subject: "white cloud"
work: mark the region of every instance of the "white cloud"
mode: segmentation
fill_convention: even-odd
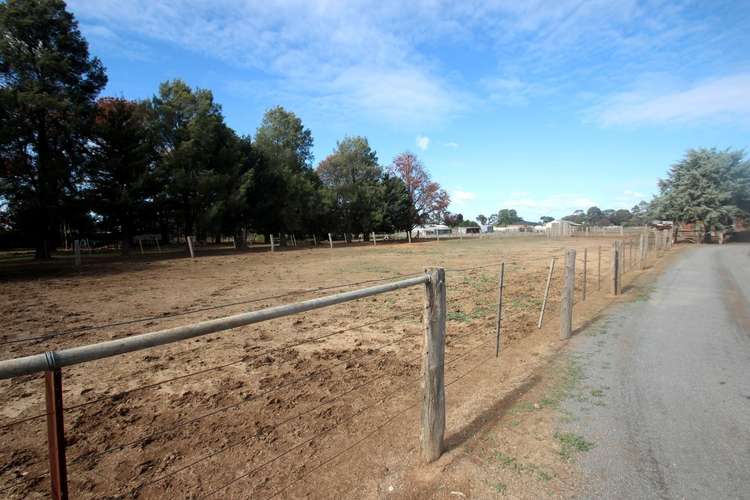
[[[152,46],[153,42],[170,44],[226,63],[236,69],[252,69],[253,73],[232,72],[237,81],[226,83],[228,90],[261,86],[261,92],[252,95],[271,104],[288,102],[301,112],[307,106],[325,113],[325,117],[363,115],[416,131],[425,123],[444,121],[467,110],[480,111],[489,101],[506,106],[525,106],[535,97],[553,92],[594,92],[597,82],[608,87],[628,85],[633,76],[658,65],[666,72],[680,72],[688,58],[694,66],[705,60],[716,67],[733,60],[719,49],[733,36],[724,26],[716,27],[715,37],[700,36],[706,20],[696,20],[681,3],[658,0],[570,0],[546,1],[424,0],[413,2],[393,0],[355,0],[341,3],[328,0],[126,0],[68,0],[68,5],[85,28],[110,44],[117,40]],[[492,54],[483,62],[488,72],[484,78],[465,73],[440,49],[446,45],[472,53]],[[624,115],[603,107],[597,114],[606,123],[648,118],[649,99],[635,95],[640,108]],[[610,104],[622,105],[617,95]],[[658,116],[675,114],[662,109]],[[132,57],[138,57],[141,49],[130,52]]]
[[[455,142],[451,141],[447,142],[446,141],[443,145],[448,148],[455,149],[459,148],[459,144]]]
[[[531,98],[551,93],[544,86],[523,81],[517,78],[485,78],[480,82],[487,92],[487,96],[491,102],[505,106],[520,107],[528,105]]]
[[[430,138],[426,136],[420,135],[418,135],[416,139],[416,144],[418,148],[424,151],[428,149],[430,142]]]
[[[644,196],[645,195],[641,193],[627,189],[623,192],[624,197],[635,198],[643,198]]]
[[[635,205],[642,201],[647,200],[648,196],[641,192],[625,189],[621,195],[615,197],[613,202],[611,208],[620,209],[631,209]]]
[[[618,94],[605,99],[591,111],[596,120],[604,126],[680,123],[690,123],[707,120],[724,122],[729,121],[747,122],[750,117],[750,73],[742,73],[703,81],[679,90],[662,91],[655,89],[644,88]]]
[[[451,204],[462,205],[468,201],[476,200],[476,194],[473,192],[464,191],[460,189],[456,189],[450,192]]]
[[[130,39],[137,37],[168,43],[214,58],[241,69],[251,69],[261,74],[266,83],[263,94],[265,100],[306,105],[338,115],[365,114],[371,118],[405,126],[440,121],[467,108],[474,98],[435,64],[437,60],[427,60],[416,45],[416,38],[435,36],[431,30],[453,31],[452,23],[436,20],[424,35],[411,29],[412,15],[430,15],[417,6],[404,6],[398,3],[376,3],[281,0],[262,2],[242,0],[217,0],[211,3],[192,0],[134,0],[125,2],[110,0],[70,0],[70,7],[83,22],[97,30]],[[254,79],[238,80],[226,84],[227,90],[249,88],[258,81]]]

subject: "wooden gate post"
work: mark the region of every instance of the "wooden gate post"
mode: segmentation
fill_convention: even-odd
[[[329,249],[333,249],[333,245],[331,233],[328,233],[329,246],[331,248]]]
[[[192,238],[191,236],[186,236],[187,243],[189,252],[191,259],[194,259],[194,250]]]
[[[575,267],[576,253],[575,249],[569,249],[566,253],[565,261],[564,280],[564,286],[562,291],[561,312],[561,320],[560,339],[563,340],[570,338],[572,334],[572,322],[575,276]]]
[[[500,350],[501,328],[502,309],[503,299],[504,277],[504,261],[501,265],[499,277],[499,290],[497,310],[496,319],[496,357],[498,357]]]
[[[271,252],[274,252],[275,250],[274,237],[272,233],[270,236],[270,240]]]
[[[431,462],[439,458],[443,450],[443,445],[445,426],[445,395],[444,372],[445,345],[446,307],[446,295],[445,272],[444,268],[430,268],[425,270],[429,277],[429,281],[425,285],[424,334],[422,373],[423,377],[423,398],[421,414],[421,429],[420,433],[421,455],[424,462]]]
[[[62,376],[59,367],[45,372],[45,393],[47,417],[47,432],[49,465],[51,484],[51,495],[54,500],[68,500],[67,474],[65,452],[62,388]]]

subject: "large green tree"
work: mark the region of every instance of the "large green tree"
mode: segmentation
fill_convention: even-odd
[[[516,209],[500,209],[497,215],[497,224],[501,226],[505,226],[518,224],[524,221],[517,213]]]
[[[319,212],[319,190],[320,182],[312,168],[313,156],[312,152],[313,140],[310,130],[305,128],[300,118],[282,107],[278,106],[267,111],[256,133],[254,144],[261,158],[255,187],[251,195],[257,228],[264,232],[301,232],[313,223]],[[282,235],[282,246],[286,242]]]
[[[379,196],[377,202],[379,206],[374,215],[374,230],[391,233],[400,230],[406,230],[410,229],[410,217],[412,212],[412,208],[407,187],[402,180],[386,172],[382,175],[379,186]]]
[[[154,97],[151,104],[158,134],[161,157],[157,171],[160,180],[164,188],[158,200],[162,212],[169,211],[185,235],[196,234],[202,240],[209,234],[219,235],[226,222],[227,209],[223,202],[235,194],[231,190],[233,184],[240,182],[243,194],[247,189],[247,168],[240,138],[225,124],[220,106],[214,101],[212,91],[204,89],[191,89],[182,79],[161,83],[158,95]]]
[[[340,226],[348,234],[363,233],[367,236],[377,223],[376,216],[379,206],[378,199],[382,193],[380,183],[382,170],[378,163],[376,152],[371,149],[365,137],[347,137],[337,143],[336,149],[319,164],[317,173],[322,182],[334,194],[335,208]]]
[[[713,226],[722,227],[731,225],[737,215],[747,215],[750,210],[750,162],[746,160],[742,151],[707,149],[690,149],[682,160],[672,166],[667,178],[659,181],[660,194],[652,201],[652,209],[658,218],[685,223],[700,223],[708,230]]]
[[[90,147],[90,155],[85,167],[85,179],[90,209],[102,217],[102,228],[120,236],[123,255],[129,253],[133,237],[139,232],[155,230],[154,221],[153,198],[157,188],[153,178],[156,153],[153,135],[149,127],[148,108],[146,104],[118,98],[103,98],[98,101],[97,110]]]
[[[95,99],[107,80],[100,60],[89,56],[88,47],[78,28],[76,21],[62,0],[9,0],[0,4],[0,160],[3,166],[0,176],[0,196],[4,197],[17,221],[22,221],[23,230],[33,233],[37,258],[49,258],[56,242],[61,207],[70,199],[76,196],[79,170],[85,153],[95,108]]]

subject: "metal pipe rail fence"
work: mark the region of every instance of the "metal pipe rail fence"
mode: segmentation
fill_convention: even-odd
[[[447,270],[449,273],[465,273],[463,282],[474,288],[467,294],[446,300],[446,269],[432,268],[419,275],[375,279],[357,283],[314,288],[295,293],[317,292],[404,277],[397,281],[279,306],[203,321],[190,325],[3,361],[0,361],[0,379],[44,372],[46,413],[23,418],[2,426],[0,429],[34,419],[47,417],[48,463],[53,498],[67,498],[67,469],[69,465],[77,474],[79,468],[115,451],[136,447],[167,436],[176,429],[204,421],[203,418],[234,410],[277,391],[314,379],[315,370],[304,376],[288,380],[233,403],[209,408],[202,413],[181,416],[167,428],[147,429],[149,431],[119,444],[106,443],[104,449],[95,451],[85,448],[67,463],[63,414],[105,400],[250,361],[278,350],[280,351],[385,321],[416,315],[421,309],[423,332],[423,352],[406,363],[408,366],[421,359],[421,374],[382,399],[386,400],[417,380],[422,380],[421,400],[390,416],[362,439],[340,452],[343,453],[372,435],[398,416],[421,405],[420,448],[423,461],[432,461],[441,455],[445,430],[445,389],[475,369],[475,366],[446,384],[445,367],[492,343],[494,352],[476,367],[499,354],[504,325],[509,321],[512,329],[517,317],[521,317],[530,310],[513,315],[513,306],[520,298],[511,294],[507,297],[512,312],[503,312],[503,290],[509,286],[502,281],[517,268],[504,262]],[[382,319],[271,348],[256,355],[64,407],[62,397],[63,368],[407,288],[424,286],[424,305]],[[573,307],[602,290],[608,295],[618,295],[622,290],[622,273],[644,268],[671,247],[671,241],[652,232],[643,232],[639,238],[612,242],[611,249],[603,246],[582,249],[577,256],[568,250],[566,265],[554,266],[565,261],[557,256],[550,261],[546,257],[537,261],[551,264],[549,270],[540,270],[546,279],[538,297],[541,312],[537,326],[541,328],[545,306],[549,312],[559,307],[560,339],[568,339],[572,333]],[[494,316],[492,336],[449,360],[445,359],[447,320],[465,321],[466,317],[449,310],[448,303],[494,294],[497,299],[495,313],[493,305],[486,308]],[[240,449],[239,447],[259,438],[253,432],[172,470],[141,483],[130,494],[159,483],[227,450]],[[383,373],[338,393],[327,395],[312,407],[273,423],[273,429],[308,415],[369,384],[393,375]],[[236,481],[250,476],[258,469],[287,455],[324,434],[329,433],[344,421],[298,443],[210,492],[209,495],[222,491]],[[285,293],[199,309],[212,309],[292,296]],[[420,334],[406,334],[379,346],[381,348],[415,340]],[[346,365],[367,354],[350,355],[328,368]],[[368,409],[379,406],[378,402],[369,404],[347,417],[347,422]],[[273,493],[275,497],[302,478],[296,475],[292,481]],[[485,275],[485,269],[499,268],[499,274]],[[305,473],[306,476],[329,461],[327,459]],[[119,324],[132,324],[143,319],[100,326],[102,328]],[[496,276],[497,283],[485,289],[477,286],[483,283],[492,284]],[[56,335],[35,338],[53,338]]]
[[[441,268],[430,268],[423,275],[398,281],[286,305],[278,306],[130,337],[0,361],[0,380],[43,372],[45,377],[45,391],[49,468],[52,497],[56,499],[68,498],[62,391],[62,368],[198,337],[256,323],[420,285],[425,286],[423,367],[424,385],[421,423],[422,427],[421,439],[422,457],[427,461],[434,461],[442,452],[445,422],[444,367],[446,308],[446,291],[445,270]]]

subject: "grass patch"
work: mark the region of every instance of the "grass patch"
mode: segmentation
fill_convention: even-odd
[[[505,484],[501,483],[495,483],[494,488],[495,492],[500,494],[505,493],[506,489],[507,491],[507,487]]]
[[[604,395],[604,391],[601,389],[592,389],[591,391],[591,395],[595,397],[603,397]]]
[[[580,384],[583,377],[583,370],[580,364],[574,360],[570,360],[562,366],[562,376],[539,403],[539,407],[557,409],[565,398],[570,396]]]
[[[595,445],[594,443],[587,441],[582,437],[573,433],[564,433],[556,432],[554,435],[555,439],[559,442],[561,447],[559,451],[560,456],[565,460],[569,460],[575,453],[586,452],[590,451]]]
[[[531,463],[525,463],[518,462],[516,458],[498,451],[495,455],[495,458],[503,468],[509,469],[517,473],[532,473],[539,479],[543,481],[549,481],[552,477],[552,475],[542,469],[538,465]]]
[[[523,401],[516,404],[510,409],[510,413],[514,415],[525,412],[532,412],[535,408],[533,403],[527,401]]]
[[[452,321],[465,322],[469,322],[471,318],[467,314],[460,311],[451,311],[447,313],[447,320]]]
[[[640,288],[634,298],[635,301],[648,301],[656,288],[652,286],[650,287],[646,287]]]
[[[468,314],[462,311],[449,311],[447,314],[447,319],[451,321],[464,322],[469,322],[473,320],[480,319],[484,318],[493,313],[491,308],[478,306],[474,308],[471,313]]]

